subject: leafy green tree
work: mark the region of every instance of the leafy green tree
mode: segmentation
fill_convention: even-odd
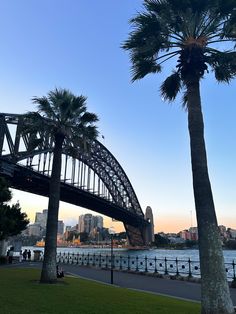
[[[22,213],[21,210],[19,203],[18,203],[11,205],[1,204],[0,207],[0,241],[4,240],[12,236],[18,235],[21,231],[25,230],[29,222],[26,213]]]
[[[9,186],[5,178],[1,177],[0,178],[0,202],[1,206],[4,202],[7,202],[11,200],[12,196],[12,194],[10,190],[9,191]]]
[[[168,238],[163,236],[159,234],[155,234],[154,237],[155,241],[154,242],[157,247],[163,247],[168,246],[170,242]]]
[[[204,127],[200,94],[200,81],[210,69],[214,72],[217,82],[228,82],[236,76],[236,53],[233,46],[233,42],[236,38],[236,9],[235,0],[144,0],[144,12],[139,13],[129,21],[133,27],[128,39],[123,43],[122,47],[130,52],[132,67],[132,80],[135,81],[143,78],[149,73],[160,73],[164,63],[171,59],[176,61],[176,66],[171,75],[165,79],[161,86],[162,97],[166,100],[173,101],[179,92],[183,90],[183,103],[188,115],[188,124],[190,139],[193,186],[199,234],[199,243],[202,283],[202,313],[234,313],[226,277],[223,257],[211,187],[208,172],[206,151],[204,137]]]
[[[10,201],[12,197],[12,193],[9,189],[9,186],[6,180],[2,177],[0,177],[0,255],[4,254],[3,249],[4,251],[4,240],[7,240],[9,237],[17,235],[22,231],[25,230],[29,222],[26,214],[21,212],[20,204],[18,203],[11,205],[4,204],[9,201]]]
[[[41,276],[41,283],[55,282],[57,280],[56,273],[56,256],[57,238],[58,216],[60,196],[60,183],[62,156],[63,149],[69,151],[74,154],[79,153],[79,148],[89,151],[89,143],[95,139],[98,133],[95,124],[98,120],[96,115],[87,111],[86,102],[86,97],[82,96],[76,96],[66,89],[55,89],[43,97],[34,97],[32,102],[38,105],[38,111],[29,113],[26,117],[25,132],[30,132],[33,136],[35,133],[35,140],[32,144],[32,148],[38,145],[37,131],[45,132],[54,141],[53,154],[53,162],[50,182],[50,186],[48,208],[48,216],[46,229],[45,248],[44,258]]]

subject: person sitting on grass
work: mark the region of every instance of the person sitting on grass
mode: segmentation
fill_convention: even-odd
[[[56,267],[57,274],[57,278],[63,278],[64,276],[64,272],[61,267],[60,269],[58,265]]]

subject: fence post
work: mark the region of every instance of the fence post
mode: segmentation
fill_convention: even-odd
[[[155,265],[155,268],[154,272],[157,273],[157,259],[155,255],[154,261]]]
[[[130,256],[128,254],[128,270],[130,270]]]
[[[120,270],[122,270],[122,255],[120,255]]]
[[[88,252],[87,259],[87,266],[89,266],[89,257],[90,257]]]
[[[99,255],[99,265],[98,265],[101,269],[101,252]]]
[[[93,255],[93,264],[91,265],[95,266],[95,252]]]
[[[145,272],[147,272],[148,271],[147,266],[147,256],[145,254]]]
[[[106,257],[106,265],[105,263],[106,270],[108,267],[108,256],[107,253],[105,259]]]
[[[84,265],[84,253],[82,253],[82,261],[81,265]]]
[[[191,262],[190,257],[188,261],[189,267],[189,277],[192,277],[191,266]]]
[[[136,271],[138,272],[139,271],[138,264],[139,257],[137,255],[136,258]]]
[[[79,253],[77,253],[77,264],[79,264]]]
[[[179,276],[178,264],[178,260],[176,256],[176,275]]]
[[[165,275],[169,274],[168,273],[167,264],[167,260],[166,256],[164,260],[165,264]]]

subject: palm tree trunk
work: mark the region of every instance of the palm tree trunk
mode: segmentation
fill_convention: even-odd
[[[48,212],[46,232],[45,247],[44,254],[44,258],[40,282],[43,283],[52,283],[57,281],[56,266],[56,258],[57,240],[58,218],[59,207],[60,195],[60,185],[61,167],[62,145],[64,140],[64,136],[60,134],[56,134],[55,138],[55,142],[53,160],[52,171],[50,183],[49,199],[48,206]]]
[[[201,269],[202,313],[207,314],[230,313],[234,313],[233,305],[230,296],[229,288],[226,276],[222,248],[215,210],[212,192],[208,172],[207,160],[204,136],[204,126],[201,106],[199,80],[197,79],[187,83],[188,115],[188,125],[190,137],[191,155],[194,194],[197,219],[198,225],[199,243],[200,263]]]
[[[0,240],[0,256],[6,256],[6,254],[8,242],[7,240]]]

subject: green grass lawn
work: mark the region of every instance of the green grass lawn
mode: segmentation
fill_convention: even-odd
[[[0,268],[0,314],[37,313],[58,313],[69,314],[73,313],[86,314],[121,314],[125,313],[134,314],[144,314],[148,313],[153,314],[158,313],[175,314],[200,313],[200,304],[178,300],[177,299],[153,295],[148,293],[139,292],[97,283],[92,281],[68,277],[64,278],[60,284],[54,285],[47,284],[47,285],[38,283],[40,271],[33,269]]]

